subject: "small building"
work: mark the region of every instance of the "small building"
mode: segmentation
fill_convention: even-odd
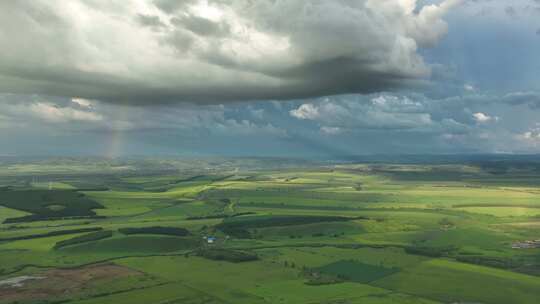
[[[209,236],[206,238],[208,244],[212,244],[215,243],[216,239],[215,237]]]

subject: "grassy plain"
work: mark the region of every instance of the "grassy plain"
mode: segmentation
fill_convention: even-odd
[[[380,164],[318,165],[275,169],[272,165],[238,169],[239,161],[198,162],[189,165],[174,161],[108,162],[64,161],[0,165],[0,303],[176,303],[198,304],[237,303],[345,304],[364,303],[538,303],[540,299],[540,248],[513,248],[518,243],[540,239],[540,171],[535,163],[528,165],[497,164],[411,165]],[[61,291],[45,283],[47,278],[66,286]],[[8,283],[27,276],[32,277],[18,286]],[[86,274],[68,284],[65,277]],[[98,231],[76,230],[95,227]]]

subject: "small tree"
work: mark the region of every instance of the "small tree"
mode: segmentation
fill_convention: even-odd
[[[454,226],[454,224],[451,220],[447,218],[444,218],[440,220],[439,223],[442,226]]]

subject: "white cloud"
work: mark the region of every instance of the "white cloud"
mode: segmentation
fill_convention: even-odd
[[[427,128],[434,125],[430,114],[424,109],[422,104],[411,100],[407,97],[402,98],[389,95],[380,95],[367,100],[359,101],[347,99],[333,98],[326,98],[316,104],[312,103],[303,104],[296,109],[290,110],[290,115],[301,120],[310,120],[318,122],[328,128],[339,128],[341,131],[355,129],[408,129]]]
[[[87,122],[97,122],[103,120],[103,116],[97,113],[81,111],[76,109],[59,107],[51,104],[44,103],[38,102],[40,103],[31,104],[28,109],[34,116],[38,117],[47,121],[54,122],[82,121]]]
[[[10,117],[0,114],[0,129],[7,129],[12,127],[13,126],[13,122]]]
[[[515,135],[515,137],[520,144],[524,145],[524,150],[532,151],[537,153],[539,152],[540,144],[540,123],[536,123],[535,125],[528,130],[520,134]]]
[[[495,116],[493,117],[481,112],[476,112],[478,113],[474,113],[473,116],[474,120],[479,123],[485,123],[493,121],[498,121],[499,119],[499,117]]]
[[[178,132],[188,137],[208,136],[212,135],[225,136],[245,136],[264,135],[276,137],[288,137],[287,131],[266,120],[263,109],[255,108],[246,111],[254,121],[240,117],[237,113],[245,107],[234,107],[229,108],[222,105],[209,105],[205,106],[187,105],[173,105],[153,107],[144,107],[122,106],[111,104],[94,102],[81,99],[44,98],[32,96],[15,96],[11,97],[19,102],[2,103],[10,99],[8,95],[0,95],[0,128],[14,131],[21,126],[35,129],[36,126],[59,133],[70,132],[102,132],[106,133],[117,132],[142,132],[150,130],[154,132]]]
[[[372,104],[378,109],[383,110],[387,112],[420,112],[425,111],[425,107],[422,103],[418,101],[414,101],[410,98],[406,96],[402,97],[395,96],[393,95],[383,94],[378,96],[371,99]]]
[[[534,130],[532,131],[528,131],[521,134],[521,138],[528,141],[540,141],[540,133],[538,130]]]
[[[251,109],[251,113],[253,117],[259,120],[263,120],[265,115],[265,110],[263,109]]]
[[[323,134],[330,135],[334,135],[342,133],[343,131],[341,128],[337,127],[332,127],[322,126],[320,129],[320,130]]]
[[[521,134],[524,139],[539,139],[540,141],[540,123],[535,123],[534,126],[530,127],[529,130]]]
[[[247,120],[228,119],[221,122],[217,121],[213,127],[211,131],[212,133],[225,135],[228,136],[238,136],[267,135],[271,135],[281,137],[286,137],[287,133],[284,129],[278,128],[273,125],[269,123],[263,124],[257,124]]]
[[[469,92],[473,92],[477,90],[476,89],[473,85],[469,84],[465,84],[464,86],[464,90]]]
[[[310,103],[306,104],[302,104],[299,108],[295,109],[294,109],[289,112],[291,116],[303,120],[313,120],[318,119],[321,115],[319,112],[319,108],[316,106]]]
[[[82,98],[72,98],[71,101],[75,104],[76,104],[81,107],[84,108],[90,109],[93,108],[93,102],[90,100]]]

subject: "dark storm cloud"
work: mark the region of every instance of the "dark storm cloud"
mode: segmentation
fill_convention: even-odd
[[[155,6],[159,8],[161,10],[166,13],[173,13],[190,5],[197,2],[197,0],[179,0],[181,1],[175,0],[154,0],[153,2]]]
[[[511,6],[507,6],[505,9],[505,13],[510,17],[514,17],[513,18],[517,16],[517,12],[515,8]]]
[[[536,92],[514,92],[516,93],[511,93],[506,95],[502,98],[502,102],[513,105],[527,105],[531,107],[532,108],[540,108],[540,94]]]
[[[166,27],[166,26],[161,20],[159,16],[153,15],[137,14],[136,19],[141,25],[155,28],[157,29]]]
[[[366,153],[439,153],[488,152],[538,153],[540,148],[539,40],[535,32],[539,28],[538,1],[471,0],[447,14],[453,1],[429,0],[398,0],[275,1],[267,0],[150,1],[104,0],[24,0],[0,2],[0,154],[64,153],[94,153],[121,137],[124,147],[115,153],[207,153],[237,155],[350,155]],[[510,18],[504,10],[511,5],[515,10],[517,18]],[[226,102],[239,100],[252,101],[247,104]],[[295,100],[278,102],[273,99]]]
[[[182,17],[176,17],[171,20],[171,23],[176,26],[189,31],[197,35],[204,36],[218,36],[222,37],[230,33],[230,28],[228,24],[224,22],[214,22],[205,18],[194,16],[184,16]]]
[[[1,1],[0,7],[0,92],[49,95],[71,97],[76,96],[118,103],[148,105],[175,102],[217,103],[244,100],[287,99],[348,93],[368,93],[410,86],[430,76],[430,69],[418,52],[419,48],[434,46],[447,31],[447,26],[442,17],[461,0],[445,0],[436,5],[417,7],[414,1],[353,1],[345,0],[316,2],[296,0],[286,1],[259,0],[207,1],[200,0],[186,1],[113,1],[97,0],[61,1]]]

